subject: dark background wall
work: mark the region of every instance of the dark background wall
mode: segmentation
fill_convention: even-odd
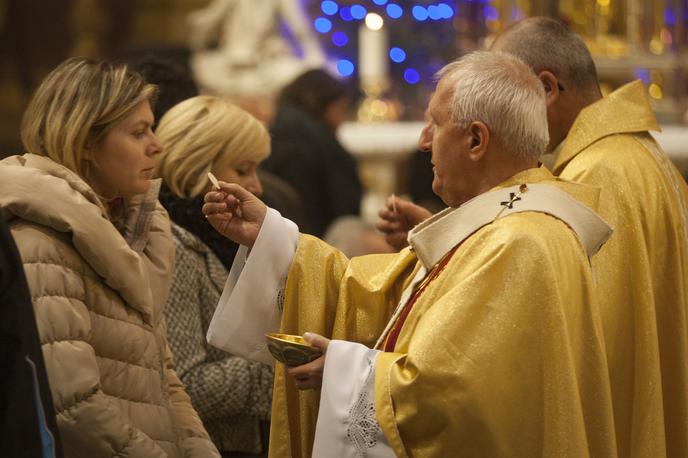
[[[69,56],[103,57],[123,60],[150,50],[179,54],[185,51],[186,37],[185,17],[190,11],[205,6],[209,0],[0,0],[0,157],[21,152],[19,129],[21,115],[32,91],[50,69]]]

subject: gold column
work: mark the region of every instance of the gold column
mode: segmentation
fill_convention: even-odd
[[[643,26],[643,7],[642,0],[628,0],[628,8],[626,24],[626,35],[630,54],[635,55],[640,54],[644,49],[644,43],[642,30]]]
[[[652,54],[661,55],[665,53],[667,47],[666,44],[666,38],[669,33],[664,26],[664,14],[667,4],[667,0],[653,0],[650,4],[652,9],[650,18],[651,22],[651,30],[649,40],[649,50]]]

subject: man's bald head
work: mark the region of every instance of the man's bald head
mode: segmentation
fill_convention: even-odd
[[[534,17],[520,21],[498,36],[491,49],[507,52],[518,57],[532,68],[537,75],[542,71],[548,71],[554,74],[565,87],[580,92],[586,92],[590,91],[599,92],[599,85],[596,69],[592,58],[583,40],[577,35],[569,31],[563,24],[556,20],[544,17]]]

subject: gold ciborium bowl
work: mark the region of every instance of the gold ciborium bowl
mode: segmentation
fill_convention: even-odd
[[[274,358],[288,366],[299,366],[315,360],[322,355],[321,350],[308,344],[301,336],[276,333],[266,333],[268,349]]]

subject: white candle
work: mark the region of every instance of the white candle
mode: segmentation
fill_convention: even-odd
[[[387,31],[383,25],[383,21],[381,17],[375,13],[371,13],[366,17],[366,21],[359,28],[359,74],[361,82],[383,84],[387,81],[388,75],[388,61],[387,57],[389,45],[388,40]]]

